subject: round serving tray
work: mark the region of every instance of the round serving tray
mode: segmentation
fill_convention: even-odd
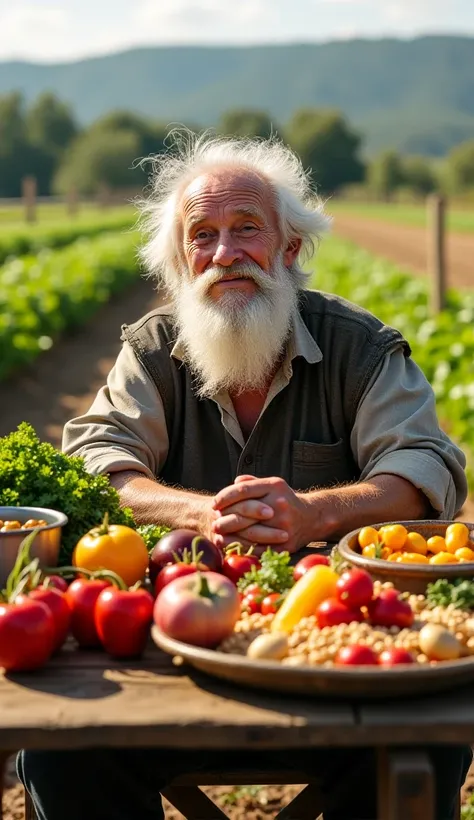
[[[157,646],[170,655],[178,656],[195,668],[210,675],[238,685],[275,692],[317,696],[355,698],[379,698],[393,696],[421,695],[448,689],[474,680],[474,656],[454,661],[442,662],[434,666],[404,665],[386,669],[375,667],[328,668],[322,667],[287,667],[277,662],[253,661],[245,657],[197,647],[169,638],[153,625],[152,636]]]

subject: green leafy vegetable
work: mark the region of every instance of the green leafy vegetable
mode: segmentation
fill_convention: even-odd
[[[239,581],[237,585],[239,590],[243,591],[252,584],[256,583],[265,593],[277,592],[284,593],[294,585],[293,572],[293,568],[290,564],[290,554],[285,551],[279,553],[275,552],[269,547],[265,550],[260,559],[261,565],[260,569],[254,566]]]
[[[439,579],[435,582],[428,585],[426,595],[428,602],[434,606],[447,606],[450,604],[457,608],[469,610],[474,608],[474,582],[467,579],[457,579],[451,583],[444,579]]]
[[[118,494],[106,475],[94,476],[86,471],[82,458],[65,455],[46,442],[41,442],[32,426],[22,422],[17,430],[0,440],[0,506],[36,506],[54,509],[65,513],[69,520],[63,531],[60,558],[60,564],[70,564],[72,552],[78,540],[93,527],[102,522],[105,512],[109,513],[109,522],[135,527],[131,510],[121,508]]]
[[[170,528],[165,526],[153,524],[148,524],[146,525],[140,525],[137,530],[145,542],[148,552],[150,553],[160,538],[170,531]]]

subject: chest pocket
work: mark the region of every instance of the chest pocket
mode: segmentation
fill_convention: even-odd
[[[357,480],[359,472],[355,463],[348,443],[341,439],[335,443],[328,444],[300,441],[294,441],[292,445],[291,480],[291,487],[295,490],[306,490],[319,487],[329,487]]]

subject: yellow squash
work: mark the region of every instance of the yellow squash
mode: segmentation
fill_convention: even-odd
[[[318,606],[326,599],[335,595],[336,591],[336,583],[339,576],[326,565],[316,565],[309,569],[290,590],[283,603],[273,619],[271,630],[275,632],[289,632],[301,619],[314,614]]]

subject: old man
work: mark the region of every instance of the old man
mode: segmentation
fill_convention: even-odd
[[[439,428],[432,390],[410,355],[409,345],[399,332],[358,307],[336,296],[306,289],[308,281],[302,266],[329,225],[298,158],[279,141],[180,136],[171,151],[155,159],[153,193],[143,207],[148,238],[141,254],[148,272],[168,296],[169,304],[123,329],[123,346],[109,377],[87,414],[66,424],[63,449],[83,457],[90,472],[109,473],[125,504],[133,508],[137,520],[199,530],[221,546],[233,541],[294,551],[314,540],[333,540],[356,527],[380,521],[454,516],[467,496],[463,455]],[[156,750],[90,750],[82,752],[52,753],[30,752],[19,755],[19,773],[34,799],[38,817],[49,820],[139,817],[143,820],[158,820],[160,791],[176,773],[197,767],[192,754],[175,756]],[[339,751],[302,749],[300,767],[320,772],[328,802],[324,820],[375,820],[375,769],[371,750]],[[429,749],[437,775],[437,818],[452,819],[455,800],[471,760],[468,748]],[[211,765],[239,765],[237,755],[218,754]],[[285,765],[286,754],[267,756],[266,765]],[[83,789],[74,787],[80,770]]]

